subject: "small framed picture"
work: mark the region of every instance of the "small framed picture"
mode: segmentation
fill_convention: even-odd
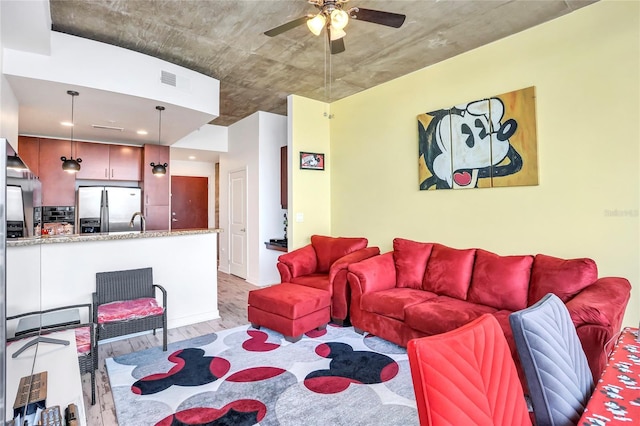
[[[317,170],[324,170],[325,166],[324,155],[323,153],[300,152],[300,169]]]

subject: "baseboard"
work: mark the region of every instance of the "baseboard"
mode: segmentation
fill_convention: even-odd
[[[172,320],[168,320],[168,327],[169,329],[191,325],[196,323],[203,322],[211,320],[219,319],[220,317],[218,309],[203,313],[177,318],[173,318]]]

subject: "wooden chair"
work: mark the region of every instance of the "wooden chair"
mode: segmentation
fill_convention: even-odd
[[[93,306],[94,322],[96,326],[96,342],[107,339],[144,331],[153,330],[154,336],[157,328],[163,328],[163,351],[167,350],[167,292],[161,285],[153,284],[152,267],[139,269],[96,273],[96,291],[93,295]],[[162,294],[162,306],[158,305],[155,298],[157,288]]]

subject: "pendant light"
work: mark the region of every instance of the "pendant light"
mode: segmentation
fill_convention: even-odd
[[[166,169],[168,165],[167,163],[160,163],[156,164],[152,162],[149,164],[152,168],[152,172],[154,176],[160,177],[165,175],[167,170]],[[166,108],[162,106],[157,106],[155,107],[159,112],[159,121],[158,142],[158,146],[162,145],[161,144],[161,115],[163,110]]]
[[[66,93],[71,96],[71,135],[70,143],[71,151],[70,149],[71,155],[69,159],[63,156],[60,158],[62,162],[62,169],[67,172],[72,173],[77,173],[81,168],[80,164],[83,160],[80,158],[74,159],[72,153],[73,155],[73,141],[74,119],[74,98],[80,94],[76,91],[72,91],[70,90]]]

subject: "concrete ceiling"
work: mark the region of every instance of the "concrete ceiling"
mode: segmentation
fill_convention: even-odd
[[[195,0],[49,0],[53,30],[118,46],[160,58],[220,80],[220,116],[211,123],[227,126],[259,110],[286,115],[286,96],[295,94],[323,101],[337,100],[551,20],[593,3],[598,0],[372,0],[351,0],[346,7],[355,6],[404,14],[408,17],[403,26],[397,29],[360,21],[352,20],[346,28],[346,52],[327,56],[325,38],[312,36],[305,24],[273,38],[265,36],[262,32],[317,10],[305,0]],[[325,83],[325,67],[331,64],[330,91]]]

